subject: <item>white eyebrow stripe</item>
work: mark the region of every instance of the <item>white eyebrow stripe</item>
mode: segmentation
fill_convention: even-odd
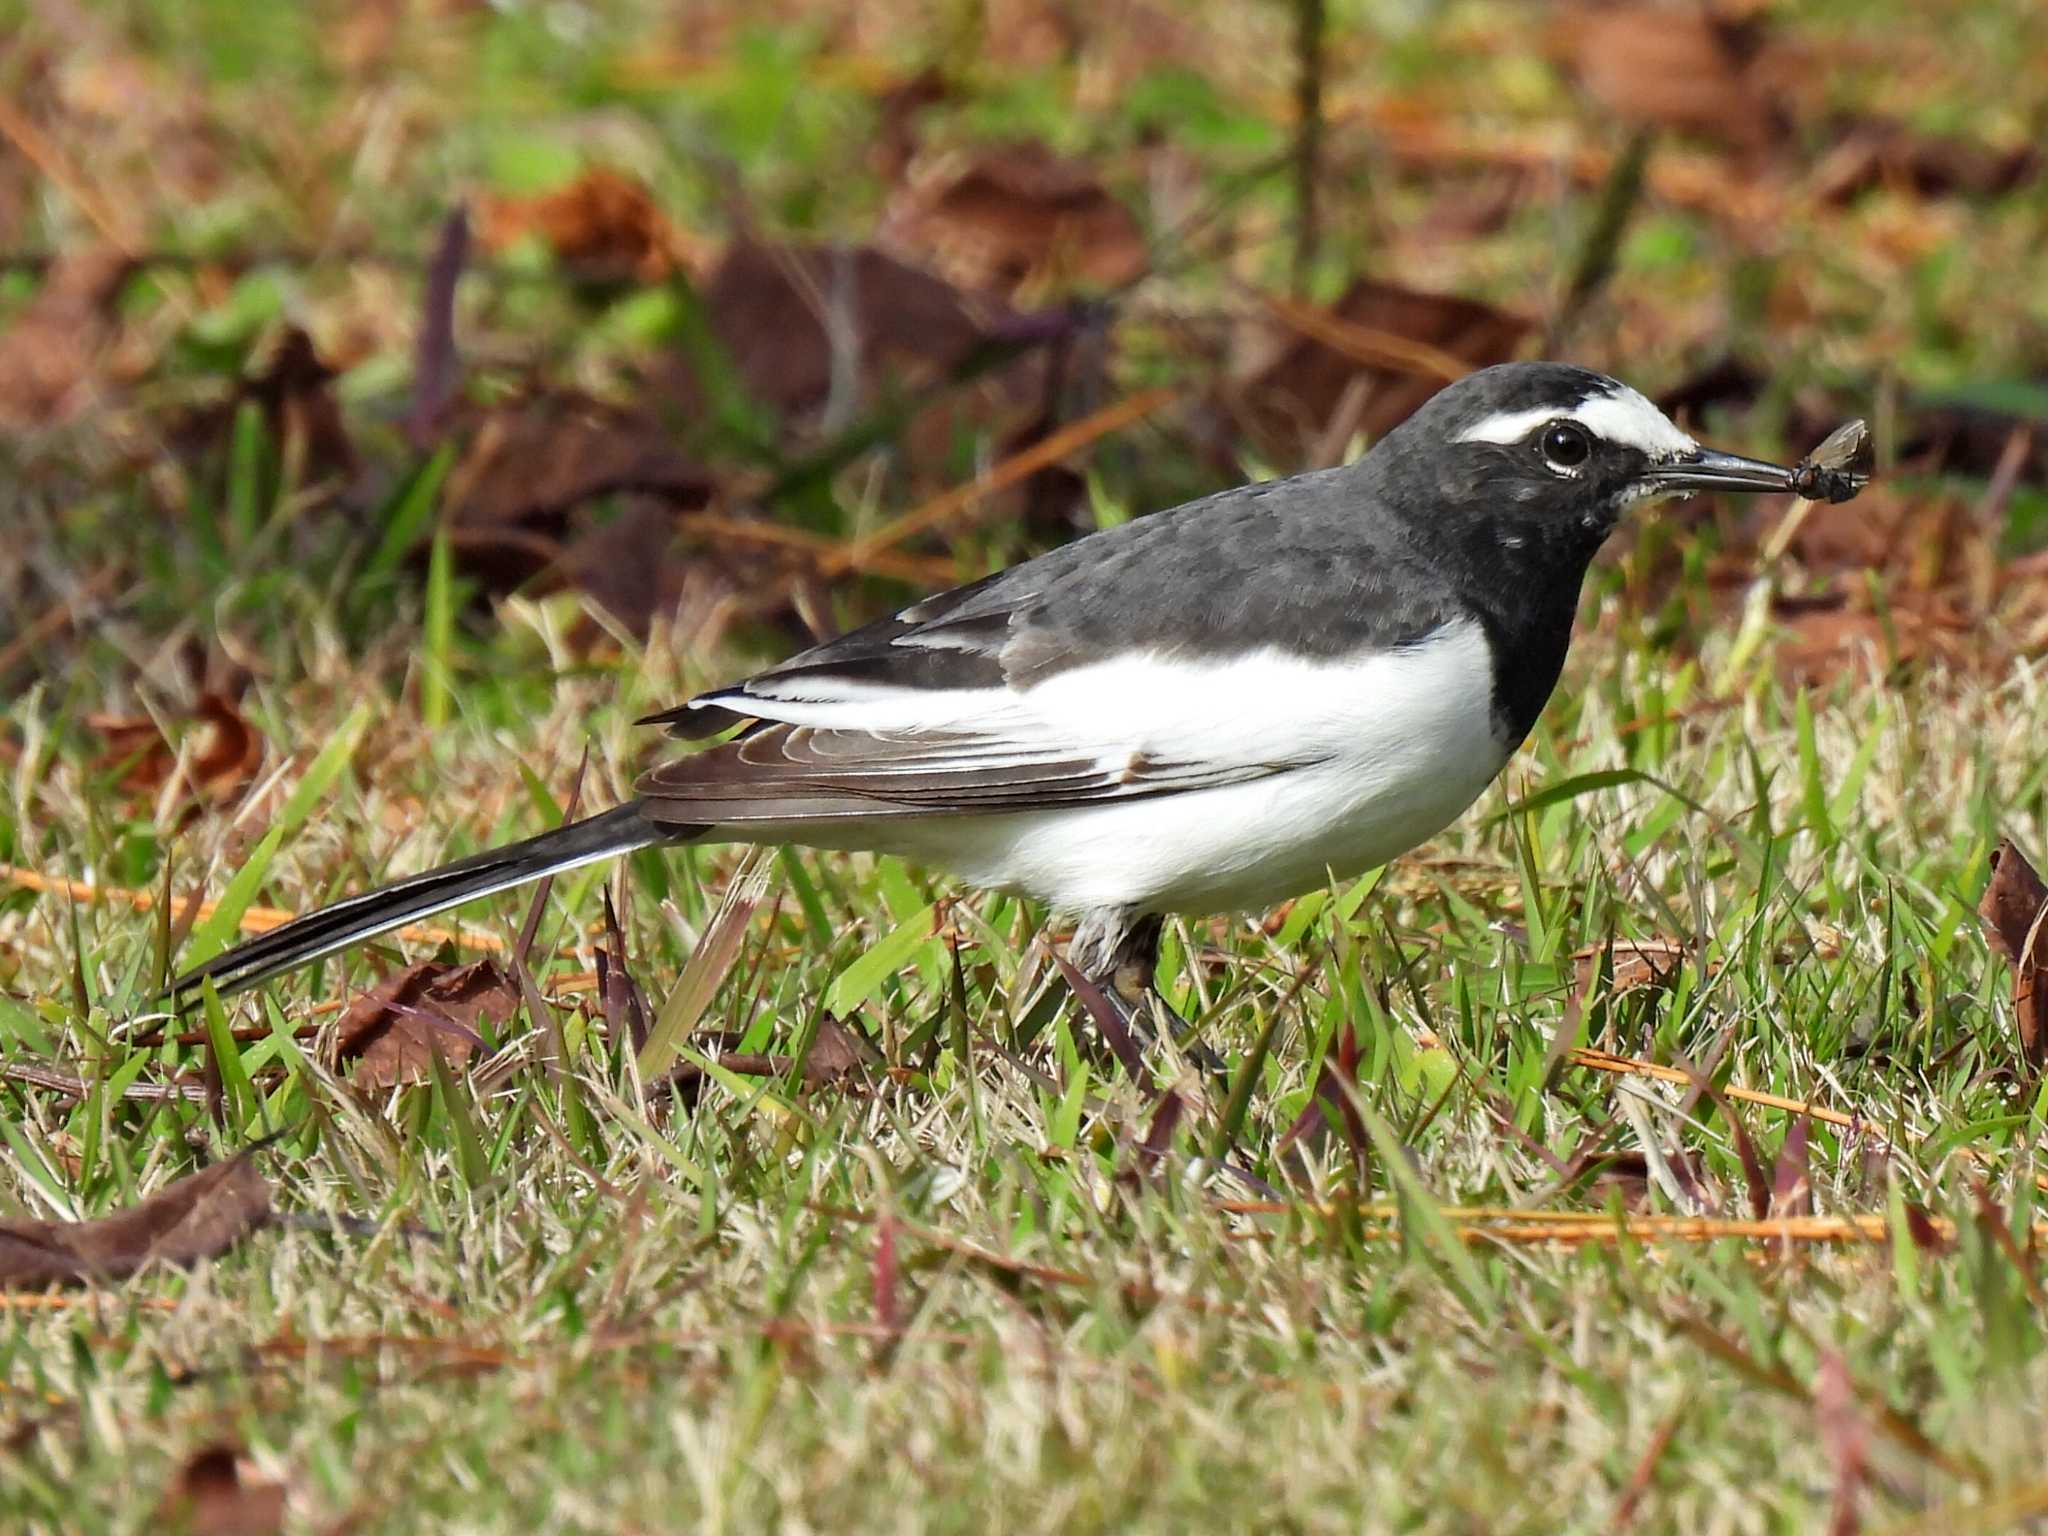
[[[1521,441],[1537,427],[1556,420],[1575,421],[1606,442],[1636,448],[1655,460],[1697,452],[1698,442],[1675,426],[1654,404],[1634,390],[1623,386],[1618,393],[1595,394],[1569,410],[1546,406],[1496,413],[1479,421],[1458,436],[1457,440],[1509,444]]]

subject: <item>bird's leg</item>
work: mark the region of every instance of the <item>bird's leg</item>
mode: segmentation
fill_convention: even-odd
[[[1156,1038],[1156,1023],[1153,1006],[1158,1005],[1158,1019],[1171,1018],[1183,1031],[1185,1027],[1157,991],[1155,979],[1163,930],[1163,917],[1147,913],[1130,922],[1105,955],[1096,978],[1105,991],[1119,1005],[1128,1026],[1150,1045]]]
[[[1156,1043],[1159,1024],[1164,1023],[1199,1063],[1213,1071],[1221,1066],[1212,1053],[1189,1038],[1193,1027],[1158,992],[1155,981],[1164,920],[1159,914],[1090,914],[1077,928],[1070,950],[1077,969],[1095,986],[1125,1032],[1142,1047]]]

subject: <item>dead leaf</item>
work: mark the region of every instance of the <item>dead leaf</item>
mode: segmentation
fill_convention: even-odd
[[[1277,1143],[1276,1150],[1283,1153],[1299,1142],[1319,1147],[1333,1130],[1343,1135],[1354,1161],[1362,1165],[1369,1151],[1368,1132],[1357,1106],[1362,1102],[1358,1071],[1362,1051],[1355,1027],[1346,1023],[1338,1037],[1335,1052],[1326,1056],[1307,1104]]]
[[[973,301],[940,278],[872,247],[783,246],[740,240],[728,251],[704,291],[704,303],[713,329],[749,398],[778,412],[787,426],[799,418],[846,422],[886,387],[902,392],[933,382],[960,366],[1010,312],[995,301]],[[695,419],[709,401],[706,388],[685,368],[674,374],[676,409],[682,419]]]
[[[272,441],[282,445],[287,454],[298,455],[298,475],[303,481],[352,480],[359,464],[354,446],[331,385],[340,374],[321,357],[308,333],[296,326],[288,327],[272,350],[266,366],[243,386],[242,397],[259,405]]]
[[[1813,599],[1774,603],[1773,612],[1786,633],[1774,653],[1779,673],[1790,681],[1825,682],[1852,668],[1881,676],[1897,669],[1935,661],[1967,666],[1977,643],[1970,619],[1939,594],[1895,593],[1882,614],[1871,607],[1866,594],[1859,589],[1853,594],[1834,594]]]
[[[1843,205],[1873,189],[1887,188],[1925,198],[1960,196],[1988,199],[2003,196],[2037,178],[2043,166],[2038,146],[2026,142],[2001,149],[1968,138],[1922,135],[1903,122],[1882,118],[1856,118],[1834,124],[1834,144],[1812,174],[1813,195],[1822,202]]]
[[[1917,1201],[1906,1201],[1903,1208],[1909,1238],[1917,1249],[1935,1256],[1942,1256],[1954,1250],[1956,1242],[1937,1225],[1925,1207]]]
[[[1401,422],[1445,383],[1448,366],[1475,369],[1508,360],[1533,323],[1478,301],[1409,288],[1368,278],[1356,282],[1329,314],[1339,325],[1318,328],[1299,315],[1292,322],[1267,321],[1250,354],[1234,368],[1227,401],[1231,412],[1275,457],[1298,458],[1310,444],[1334,442],[1339,450],[1353,435],[1379,436]],[[1392,355],[1398,344],[1371,348],[1353,343],[1374,337],[1412,345],[1415,361],[1400,366]]]
[[[353,1062],[352,1081],[362,1088],[379,1089],[430,1078],[435,1048],[452,1069],[460,1070],[484,1043],[477,1024],[485,1018],[500,1026],[513,1017],[521,1001],[518,989],[491,960],[480,960],[458,967],[432,960],[414,963],[356,999],[337,1023],[333,1060],[338,1067]]]
[[[485,197],[479,205],[481,240],[494,253],[531,234],[541,239],[565,267],[588,281],[657,283],[700,264],[704,255],[669,222],[642,181],[616,169],[596,165],[563,188],[531,198]]]
[[[205,1447],[186,1459],[156,1512],[156,1528],[189,1536],[272,1536],[284,1527],[287,1489],[280,1483],[258,1480],[245,1474],[240,1448],[223,1443]]]
[[[2039,1072],[2048,1056],[2048,989],[2041,985],[2041,965],[2048,956],[2048,889],[2029,862],[2007,838],[1992,855],[1991,876],[1977,909],[1992,947],[2014,966],[2014,1006],[2022,1058],[2033,1072]]]
[[[804,1060],[803,1075],[806,1082],[815,1085],[836,1083],[861,1071],[869,1058],[863,1043],[838,1019],[826,1014],[820,1019],[812,1045]]]
[[[876,1056],[871,1046],[829,1014],[821,1019],[813,1043],[802,1065],[802,1082],[811,1087],[841,1084],[861,1074]],[[796,1066],[793,1056],[739,1051],[722,1048],[715,1058],[720,1067],[738,1076],[783,1077]],[[702,1068],[692,1061],[681,1061],[666,1074],[664,1079],[693,1094],[704,1075]],[[714,1042],[729,1048],[734,1037],[722,1037]],[[701,1037],[697,1044],[713,1043],[713,1037]]]
[[[18,431],[42,430],[69,420],[83,411],[93,398],[93,376],[102,352],[113,339],[115,323],[112,302],[131,270],[131,259],[112,249],[87,247],[59,257],[46,271],[40,288],[0,339],[0,355],[8,360],[0,373],[0,428]]]
[[[221,1253],[270,1218],[269,1189],[247,1152],[179,1180],[140,1203],[106,1216],[80,1222],[35,1221],[0,1223],[0,1285],[25,1288],[123,1278],[154,1262],[186,1266]]]
[[[893,184],[901,180],[915,158],[921,131],[921,121],[928,110],[951,99],[954,93],[951,83],[937,66],[929,66],[911,76],[886,82],[873,96],[879,120],[867,154],[870,166],[882,181]]]
[[[1696,8],[1653,5],[1596,6],[1579,3],[1559,10],[1553,29],[1569,70],[1585,93],[1621,120],[1710,138],[1748,153],[1767,148],[1783,132],[1783,115],[1752,68],[1764,41],[1755,23],[1727,21]]]
[[[1641,989],[1670,987],[1691,950],[1679,942],[1661,939],[1615,939],[1611,946],[1612,970],[1607,993],[1614,996]],[[1604,957],[1610,953],[1609,944],[1586,945],[1573,953],[1578,991],[1582,996],[1590,990]]]
[[[578,394],[561,392],[537,395],[481,413],[469,431],[466,453],[450,478],[451,534],[462,567],[496,593],[511,590],[553,564],[588,531],[575,516],[587,503],[628,493],[670,512],[704,507],[717,487],[711,472],[677,446],[676,437],[654,413],[612,406]],[[640,558],[658,564],[660,551],[641,546]]]
[[[207,732],[203,742],[187,763],[176,796],[190,815],[204,805],[223,807],[235,804],[255,780],[264,760],[264,740],[230,700],[217,692],[202,694],[187,723]],[[86,723],[105,743],[98,762],[103,769],[124,765],[117,787],[139,800],[155,799],[178,770],[178,754],[151,716],[88,715]]]
[[[1091,170],[1032,141],[983,150],[965,164],[941,164],[899,189],[882,223],[882,242],[925,260],[957,286],[1012,297],[1027,289],[1037,294],[1081,288],[1110,289],[1137,279],[1149,266],[1144,237],[1135,215],[1107,191]]]

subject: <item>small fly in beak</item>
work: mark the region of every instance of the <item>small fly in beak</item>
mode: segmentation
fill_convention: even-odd
[[[1724,491],[1787,492],[1795,487],[1795,470],[1767,462],[1702,447],[1648,470],[1645,481],[1653,494]]]

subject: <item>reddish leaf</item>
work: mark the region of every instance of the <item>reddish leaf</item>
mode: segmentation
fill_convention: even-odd
[[[1992,855],[1991,876],[1977,909],[1993,948],[2014,965],[2014,1007],[2022,1059],[2037,1073],[2048,1058],[2048,990],[2041,985],[2041,966],[2048,953],[2048,891],[2030,863],[2007,838]]]
[[[23,431],[49,427],[75,417],[92,401],[92,375],[113,332],[112,302],[132,267],[129,259],[114,250],[86,248],[60,258],[49,267],[36,294],[0,338],[0,355],[8,360],[0,372],[0,428]]]
[[[937,276],[869,247],[779,246],[741,240],[729,250],[703,292],[708,319],[748,396],[789,420],[857,411],[877,399],[885,386],[899,392],[934,382],[961,366],[1010,312],[999,304],[973,302]],[[696,419],[709,402],[706,389],[689,371],[680,368],[673,376],[674,405],[683,419]]]
[[[405,421],[407,435],[417,448],[425,449],[437,442],[461,386],[461,366],[455,339],[455,295],[468,253],[470,230],[467,209],[459,205],[445,218],[423,292],[419,330],[416,338],[413,399]]]
[[[649,1014],[644,993],[632,976],[625,960],[625,942],[609,886],[604,893],[607,945],[598,949],[595,955],[599,995],[606,1024],[607,1038],[615,1045],[628,1040],[636,1055],[645,1045],[650,1025]]]
[[[1321,1135],[1332,1129],[1343,1135],[1356,1161],[1362,1162],[1367,1154],[1368,1133],[1358,1109],[1359,1091],[1357,1069],[1362,1053],[1355,1027],[1346,1023],[1335,1042],[1334,1056],[1326,1056],[1308,1104],[1276,1144],[1276,1150],[1283,1152],[1310,1135]]]
[[[1162,1162],[1172,1145],[1173,1139],[1186,1108],[1186,1103],[1177,1092],[1169,1091],[1163,1095],[1155,1108],[1140,1148],[1141,1161],[1147,1170],[1155,1168]]]
[[[877,1222],[876,1244],[873,1265],[873,1293],[876,1325],[882,1332],[894,1334],[902,1327],[897,1293],[899,1274],[896,1248],[897,1224],[893,1211],[884,1209]]]
[[[450,1067],[459,1070],[483,1043],[476,1024],[485,1017],[502,1024],[514,1015],[521,994],[492,961],[481,960],[459,967],[432,960],[415,963],[354,1000],[337,1025],[335,1056],[337,1066],[353,1062],[352,1081],[365,1088],[386,1088],[401,1082],[424,1081],[431,1076],[434,1044]]]
[[[75,1223],[41,1221],[0,1223],[0,1283],[15,1288],[122,1278],[154,1261],[184,1266],[221,1253],[270,1218],[269,1192],[248,1151],[179,1180],[140,1203],[107,1216]]]
[[[481,239],[495,252],[531,234],[539,237],[565,266],[591,281],[655,283],[694,263],[687,253],[687,243],[658,208],[644,182],[609,167],[593,167],[564,188],[531,198],[486,198],[480,206]]]
[[[548,569],[590,592],[610,613],[642,633],[656,612],[673,610],[693,585],[716,570],[714,562],[684,560],[677,538],[676,512],[704,508],[717,489],[713,472],[677,447],[674,435],[654,413],[612,406],[565,392],[538,395],[473,415],[466,452],[450,479],[451,532],[462,568],[495,592],[509,591]],[[619,515],[593,524],[582,512],[588,503],[623,497]],[[706,608],[725,591],[703,593]]]
[[[902,191],[883,221],[883,240],[925,259],[961,287],[1012,297],[1021,289],[1114,288],[1134,280],[1147,270],[1147,250],[1137,219],[1082,165],[1053,155],[1044,145],[1026,142],[986,150],[963,167],[949,167]]]
[[[1815,1411],[1821,1440],[1835,1471],[1835,1485],[1827,1536],[1855,1536],[1861,1528],[1858,1506],[1867,1470],[1868,1430],[1859,1408],[1846,1362],[1838,1350],[1828,1349],[1822,1354],[1813,1392]]]
[[[1743,1172],[1752,1219],[1765,1219],[1770,1211],[1772,1187],[1765,1175],[1760,1156],[1746,1125],[1726,1096],[1701,1074],[1688,1068],[1694,1092],[1707,1095],[1729,1126]]]
[[[181,1468],[156,1512],[156,1528],[189,1536],[270,1536],[283,1528],[287,1493],[281,1484],[245,1478],[238,1447],[218,1443],[195,1452]]]
[[[1753,67],[1762,40],[1753,28],[1726,23],[1695,8],[1643,5],[1596,6],[1574,5],[1558,14],[1555,36],[1582,91],[1623,121],[1706,136],[1740,150],[1753,151],[1767,147],[1781,132],[1782,118]]]
[[[1923,197],[1962,196],[1989,198],[2001,197],[2038,177],[2043,161],[2038,147],[2024,143],[2000,150],[1971,139],[1923,135],[1901,122],[1885,118],[1857,118],[1835,125],[1835,144],[1813,175],[1814,195],[1824,202],[1845,203],[1875,188],[1892,188]]]
[[[207,732],[202,745],[187,761],[177,797],[193,813],[201,802],[217,806],[233,805],[255,780],[264,759],[264,741],[229,699],[212,692],[202,696],[189,719]],[[178,754],[151,716],[92,715],[85,722],[106,742],[100,760],[103,767],[121,766],[120,788],[142,801],[156,798],[178,768]]]
[[[1230,404],[1234,415],[1273,453],[1296,457],[1307,446],[1335,439],[1338,447],[1356,433],[1376,437],[1401,422],[1445,383],[1445,368],[1397,366],[1373,347],[1351,344],[1377,338],[1418,345],[1422,355],[1474,369],[1509,359],[1532,322],[1477,301],[1361,278],[1328,314],[1337,324],[1316,324],[1312,313],[1273,328],[1263,356],[1242,359],[1233,370]]]
[[[1054,952],[1053,959],[1067,985],[1079,1000],[1105,1042],[1134,1081],[1145,1081],[1142,1051],[1127,1025],[1123,1014],[1101,985],[1084,973],[1063,955]]]
[[[810,1050],[802,1063],[802,1081],[810,1086],[837,1084],[862,1072],[873,1055],[865,1043],[842,1023],[828,1015],[821,1019]],[[719,1066],[729,1072],[745,1076],[785,1076],[797,1066],[792,1056],[726,1050],[716,1058]],[[695,1085],[703,1075],[701,1067],[684,1060],[665,1076],[679,1085]]]
[[[1955,1243],[1936,1224],[1923,1205],[1910,1201],[1904,1203],[1904,1212],[1909,1238],[1918,1250],[1937,1256],[1944,1255],[1953,1249]]]
[[[1794,1116],[1782,1144],[1774,1170],[1769,1214],[1782,1217],[1807,1215],[1812,1213],[1812,1196],[1809,1153],[1809,1125],[1806,1116]]]

